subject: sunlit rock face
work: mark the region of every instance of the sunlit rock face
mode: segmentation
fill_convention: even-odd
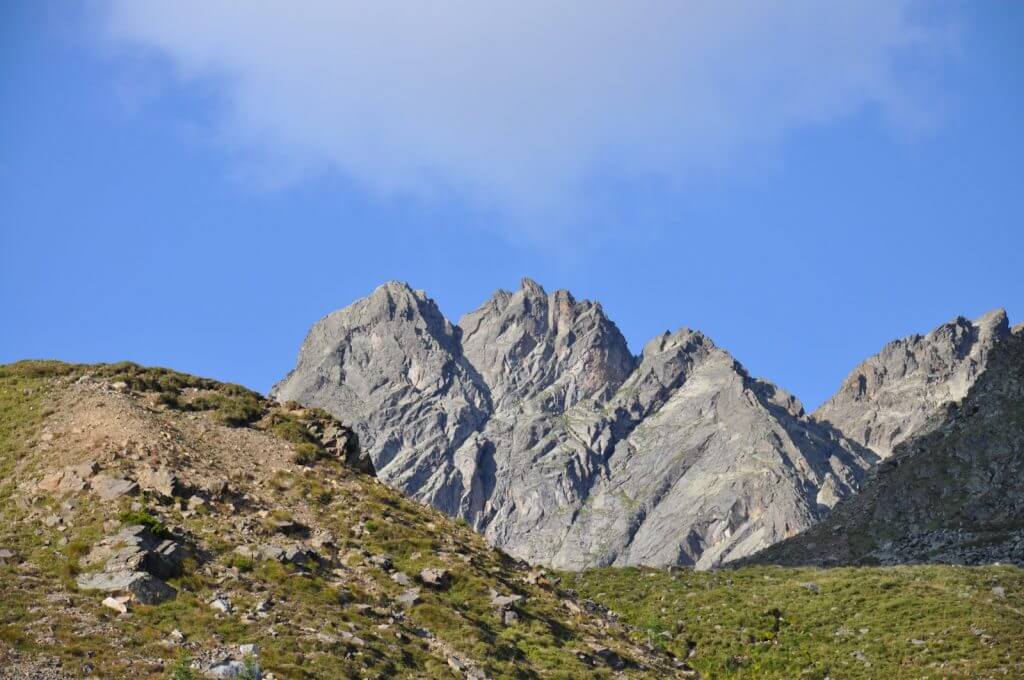
[[[739,363],[700,332],[684,329],[652,339],[637,358],[597,302],[577,301],[567,290],[550,293],[526,278],[518,291],[499,291],[453,326],[424,293],[397,282],[385,283],[368,297],[317,322],[303,343],[296,368],[272,390],[276,398],[324,408],[355,427],[382,480],[471,524],[497,546],[527,561],[574,569],[610,564],[689,565],[705,568],[751,554],[813,525],[841,499],[854,493],[878,457],[862,437],[845,437],[835,423],[807,416],[798,400],[770,383],[750,377]],[[951,396],[973,378],[962,357],[942,380]],[[1000,332],[996,321],[960,330],[961,335],[977,336],[969,348],[980,347]],[[957,356],[966,341],[950,339],[950,356]],[[979,372],[986,354],[969,349],[964,356],[975,356]],[[877,418],[889,417],[879,405]]]

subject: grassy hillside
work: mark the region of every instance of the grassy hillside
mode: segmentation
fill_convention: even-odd
[[[0,678],[193,678],[223,659],[259,665],[270,678],[671,678],[983,678],[1024,677],[1024,572],[1011,568],[908,567],[817,570],[751,567],[707,573],[642,569],[602,569],[579,574],[544,574],[491,549],[469,528],[396,493],[359,471],[346,430],[325,414],[267,400],[243,388],[134,364],[75,366],[51,362],[24,362],[0,368]],[[141,525],[187,552],[181,573],[165,580],[178,594],[160,605],[129,602],[126,614],[103,605],[105,593],[78,589],[78,581],[103,569],[92,557],[103,540],[131,525]],[[102,497],[101,477],[139,483],[124,494]],[[283,559],[260,552],[266,547],[315,551],[315,559]],[[436,587],[421,577],[425,567],[447,571]],[[172,470],[174,480],[151,474],[156,469]],[[255,657],[239,645],[258,644]]]
[[[494,677],[541,678],[611,677],[622,667],[633,677],[662,677],[673,672],[670,658],[636,644],[627,628],[583,612],[554,584],[488,546],[468,528],[402,496],[337,460],[313,435],[310,411],[273,404],[246,390],[167,371],[131,366],[72,366],[50,362],[25,362],[0,368],[0,550],[0,672],[0,677],[196,678],[214,662],[229,655],[244,663],[242,644],[258,644],[258,664],[274,678]],[[79,590],[75,580],[102,568],[88,560],[97,542],[131,524],[144,524],[188,550],[182,574],[165,580],[178,591],[175,598],[153,606],[130,601],[127,614],[102,605],[106,593]],[[166,465],[176,473],[179,490],[170,496],[141,488],[108,500],[97,496],[100,474],[142,481],[145,468]],[[245,550],[267,545],[309,547],[318,558],[303,564],[254,556]],[[443,585],[431,586],[419,578],[424,567],[447,570]],[[84,490],[68,468],[85,463],[91,480]],[[72,490],[43,490],[47,479],[71,480]],[[495,606],[494,595],[523,597],[511,606]],[[231,607],[227,613],[210,605],[218,599]],[[309,456],[309,443],[322,454]]]
[[[902,679],[919,678],[1024,678],[1024,570],[1013,567],[908,566],[883,568],[807,568],[747,567],[710,572],[677,571],[632,568],[595,570],[566,577],[566,585],[576,588],[581,596],[609,606],[636,629],[640,639],[678,654],[708,678]]]

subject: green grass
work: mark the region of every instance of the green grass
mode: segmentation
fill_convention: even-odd
[[[170,533],[165,524],[146,510],[134,511],[129,510],[119,513],[119,519],[123,525],[141,525],[146,527],[156,538],[168,538]]]
[[[82,503],[64,535],[28,519],[54,512],[60,502],[44,496],[26,509],[9,497],[23,477],[19,464],[49,412],[49,398],[58,383],[88,373],[121,383],[172,410],[203,410],[228,425],[261,427],[292,447],[315,444],[302,416],[279,412],[246,390],[160,369],[145,369],[129,364],[81,367],[43,361],[0,366],[0,545],[14,549],[25,564],[0,566],[0,644],[61,659],[63,672],[82,675],[87,662],[98,677],[194,677],[186,662],[160,644],[177,627],[198,651],[209,645],[259,643],[262,667],[281,678],[412,677],[455,678],[456,674],[416,631],[425,627],[494,678],[613,678],[608,668],[589,669],[575,657],[592,639],[619,651],[633,641],[684,658],[706,678],[1024,678],[1024,571],[1011,568],[910,567],[817,570],[756,567],[710,572],[644,569],[603,569],[561,576],[560,588],[570,588],[615,610],[629,626],[626,634],[602,629],[594,616],[573,614],[559,604],[560,593],[522,582],[522,572],[511,558],[491,549],[463,522],[455,522],[329,459],[318,461],[317,475],[279,470],[264,490],[276,520],[294,517],[301,507],[315,507],[318,523],[333,532],[340,555],[353,555],[353,566],[364,563],[363,553],[392,556],[395,567],[413,578],[425,567],[448,568],[452,584],[444,589],[421,588],[421,602],[396,621],[359,605],[386,608],[403,589],[381,570],[359,567],[358,576],[241,558],[236,552],[231,513],[216,507],[185,518],[175,506],[161,508],[162,518],[200,543],[201,551],[172,582],[179,597],[158,606],[136,606],[129,619],[119,619],[100,605],[100,597],[73,589],[78,560],[105,531],[101,505]],[[41,608],[54,594],[71,599],[74,610],[109,627],[93,631],[72,620],[47,623],[52,641],[39,641]],[[490,589],[525,594],[518,625],[504,627],[490,604]],[[231,589],[236,615],[220,616],[207,605],[215,592]],[[165,662],[161,670],[127,666],[121,649]],[[240,615],[264,597],[273,602],[268,619],[243,620]],[[148,524],[160,521],[143,511],[120,516],[126,522]],[[629,672],[628,677],[671,676],[671,671]],[[348,641],[347,631],[360,636],[363,646]],[[1006,591],[1001,599],[991,591],[997,585]],[[221,580],[232,565],[238,574]]]
[[[886,568],[842,568],[825,570],[805,568],[754,567],[708,572],[630,568],[597,570],[565,576],[567,585],[613,609],[636,628],[636,636],[685,657],[693,650],[689,663],[710,678],[939,678],[1024,677],[1024,570],[1008,567],[906,566]],[[996,585],[1006,589],[1003,599],[992,593]]]

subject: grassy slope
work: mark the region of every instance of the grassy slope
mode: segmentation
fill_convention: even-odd
[[[21,564],[0,566],[0,667],[6,657],[55,659],[70,676],[164,677],[171,673],[177,651],[161,644],[175,627],[185,633],[192,655],[232,644],[259,642],[264,667],[281,677],[461,677],[446,663],[449,652],[473,661],[491,677],[550,678],[611,677],[612,673],[599,661],[594,668],[578,658],[578,649],[592,654],[591,642],[614,649],[626,658],[645,660],[622,627],[603,628],[593,617],[575,614],[565,607],[554,587],[524,583],[525,570],[505,555],[491,549],[469,529],[331,460],[317,463],[316,474],[278,472],[274,480],[274,506],[285,510],[315,502],[321,523],[338,537],[339,553],[389,554],[397,567],[412,576],[425,566],[446,567],[454,576],[449,590],[421,589],[422,602],[402,617],[392,618],[393,600],[403,589],[384,572],[359,557],[346,561],[349,576],[320,572],[301,574],[294,568],[271,562],[248,563],[234,555],[229,508],[183,517],[177,505],[158,506],[153,498],[123,499],[116,509],[94,502],[79,502],[66,532],[44,527],[39,518],[60,508],[60,500],[43,494],[26,504],[11,475],[16,460],[31,455],[30,441],[49,413],[50,394],[85,372],[122,380],[126,367],[75,367],[53,363],[25,362],[0,368],[0,547],[12,548],[23,560]],[[78,592],[72,583],[81,558],[104,532],[103,523],[127,509],[132,500],[140,500],[169,525],[184,531],[209,553],[202,566],[192,563],[184,576],[170,581],[180,592],[175,600],[156,606],[136,606],[126,619],[100,606],[101,595]],[[270,617],[245,623],[239,615],[218,616],[207,604],[215,593],[227,590],[238,614],[268,595],[274,602]],[[490,604],[489,589],[526,594],[518,624],[504,627]],[[173,393],[176,373],[143,373],[134,388]],[[202,415],[216,424],[239,409],[230,403]],[[646,655],[662,669],[630,672],[635,677],[665,676],[667,661]],[[366,642],[362,646],[344,640],[349,631]],[[355,539],[350,528],[365,524],[365,533]],[[317,639],[318,632],[333,636],[333,640]],[[185,386],[197,379],[179,376]],[[438,651],[438,638],[447,646]]]
[[[751,567],[713,572],[672,571],[649,569],[601,569],[567,576],[566,585],[620,613],[624,619],[640,628],[640,635],[685,657],[691,647],[696,650],[689,663],[710,678],[949,678],[1024,677],[1024,570],[1012,567],[907,566],[886,568],[838,568],[834,569]],[[1004,588],[1004,598],[993,593],[996,587]]]
[[[378,627],[387,620],[344,603],[385,604],[401,589],[382,572],[367,571],[375,582],[340,587],[326,575],[299,576],[279,564],[238,564],[218,530],[224,521],[215,514],[181,518],[174,508],[158,508],[166,521],[202,538],[217,570],[194,569],[172,583],[182,591],[177,600],[154,607],[137,607],[129,619],[119,619],[99,605],[99,596],[77,592],[71,584],[80,558],[99,535],[111,512],[96,504],[82,504],[62,546],[59,533],[27,519],[58,505],[52,498],[35,501],[47,507],[18,505],[12,474],[14,460],[31,453],[27,445],[47,416],[56,374],[70,380],[86,368],[54,364],[22,364],[0,368],[0,547],[12,548],[27,561],[18,566],[0,566],[0,657],[5,645],[24,655],[43,654],[60,660],[68,674],[79,674],[89,665],[101,677],[165,677],[177,653],[158,644],[175,627],[185,632],[195,653],[222,643],[260,642],[265,665],[281,677],[456,677],[440,655],[414,632],[427,627],[460,654],[479,661],[492,677],[600,677],[609,673],[582,666],[574,654],[590,637],[624,652],[630,645],[591,626],[590,617],[573,615],[560,606],[555,592],[521,583],[521,570],[464,527],[332,462],[318,463],[319,475],[280,474],[277,485],[281,507],[318,498],[325,521],[347,547],[392,554],[399,569],[413,575],[423,566],[440,565],[438,549],[472,556],[470,564],[443,562],[456,573],[453,588],[444,592],[423,591],[424,602],[386,630]],[[710,573],[640,569],[604,569],[565,575],[563,585],[612,608],[634,627],[634,639],[684,656],[707,677],[784,678],[861,678],[1024,677],[1024,572],[1011,568],[909,567],[822,570],[746,567]],[[278,624],[273,637],[265,623],[244,624],[236,617],[217,617],[205,604],[219,586],[215,577],[233,563],[240,568],[236,610],[269,593],[276,602],[276,612],[291,625]],[[523,624],[504,628],[488,605],[487,589],[493,586],[528,593]],[[311,631],[336,632],[349,629],[368,642],[361,648],[320,642]],[[77,616],[45,619],[46,603],[60,597]],[[364,518],[368,531],[357,540],[350,538],[349,527]],[[124,369],[90,369],[116,377]],[[1006,597],[996,597],[993,587],[1002,587]],[[228,417],[238,408],[226,404]],[[216,409],[209,417],[224,421]]]

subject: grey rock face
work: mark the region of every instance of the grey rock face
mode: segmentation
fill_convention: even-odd
[[[984,369],[992,346],[1010,336],[1006,313],[1002,309],[992,311],[973,322],[961,317],[940,326],[924,336],[916,335],[889,343],[881,351],[854,369],[834,396],[813,413],[814,418],[832,425],[849,438],[870,449],[883,458],[889,456],[897,445],[916,434],[949,403],[961,401]]]
[[[797,399],[767,382],[750,377],[732,357],[700,333],[686,329],[654,338],[639,357],[632,357],[622,335],[596,302],[576,301],[567,291],[548,293],[528,278],[517,292],[500,291],[453,327],[430,299],[400,283],[387,283],[368,297],[317,322],[303,344],[296,369],[274,388],[274,397],[323,408],[354,425],[382,480],[471,524],[497,546],[530,562],[575,569],[607,564],[694,565],[701,569],[748,555],[811,526],[858,486],[878,457],[828,424],[808,417]],[[947,392],[954,393],[947,372],[970,379],[965,357],[973,357],[980,371],[987,334],[998,333],[998,322],[975,327],[966,321],[948,330],[954,339],[916,340],[907,346],[926,388],[906,393],[916,400],[939,391],[926,377],[935,375]],[[894,358],[879,362],[884,369],[873,418],[881,419],[895,379]],[[936,370],[948,346],[953,369],[941,374]],[[853,406],[841,406],[834,413],[854,412]]]
[[[808,527],[827,511],[837,498],[854,491],[874,457],[806,418],[798,401],[770,384],[750,378],[732,358],[699,333],[683,330],[657,338],[647,345],[637,369],[606,402],[585,402],[556,418],[523,419],[499,432],[493,419],[484,434],[497,449],[497,482],[478,525],[494,543],[529,561],[573,569],[597,565],[694,565],[702,569],[750,553]]]
[[[753,562],[824,565],[923,562],[970,564],[1000,562],[1024,565],[1024,426],[1024,333],[1018,331],[991,348],[987,369],[979,376],[962,403],[950,405],[924,428],[926,433],[898,444],[892,456],[881,463],[859,494],[838,504],[834,512],[824,521],[799,536],[771,547],[753,558]]]
[[[628,377],[634,366],[634,359],[617,327],[605,317],[599,304],[588,301],[577,302],[566,290],[548,294],[532,280],[524,279],[521,290],[511,293],[501,290],[479,309],[463,317],[458,324],[463,331],[462,345],[466,358],[477,370],[490,392],[494,412],[511,413],[534,410],[550,413],[561,413],[584,399],[606,400]]]
[[[307,406],[321,407],[335,415],[343,412],[356,429],[362,451],[368,452],[380,477],[450,512],[459,506],[457,498],[445,498],[445,479],[458,475],[451,453],[483,426],[490,408],[485,387],[473,367],[462,356],[458,329],[445,319],[431,299],[401,283],[393,282],[381,286],[370,296],[315,323],[302,346],[297,367],[271,393],[281,401],[293,400]]]

